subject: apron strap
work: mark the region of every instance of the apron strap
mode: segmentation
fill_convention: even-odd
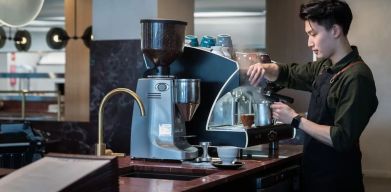
[[[357,62],[353,62],[348,65],[341,70],[337,73],[333,75],[333,76],[330,80],[330,84],[332,84],[338,76],[344,72],[348,69],[352,67],[357,64],[362,63],[364,62],[361,61],[355,61]]]

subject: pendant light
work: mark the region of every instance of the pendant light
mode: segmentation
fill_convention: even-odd
[[[60,49],[64,48],[67,44],[69,39],[75,39],[73,40],[82,39],[84,44],[89,48],[92,40],[92,26],[87,27],[82,36],[81,37],[77,37],[77,5],[76,0],[74,0],[74,36],[70,37],[66,31],[64,29],[56,27],[57,28],[51,28],[48,32],[46,36],[46,40],[49,47],[53,49]]]
[[[43,6],[45,0],[0,0],[0,25],[5,25],[11,27],[20,27],[24,26],[28,24],[36,18],[40,12]]]
[[[5,31],[1,26],[0,28],[0,48],[4,47],[5,43],[7,39],[5,38],[7,38],[6,35]]]

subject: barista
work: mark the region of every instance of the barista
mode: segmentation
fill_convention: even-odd
[[[312,92],[307,118],[302,117],[294,110],[284,103],[279,102],[272,104],[273,117],[284,123],[288,124],[305,131],[303,162],[302,166],[303,174],[303,191],[330,191],[334,192],[345,191],[364,191],[361,164],[361,153],[359,143],[359,138],[378,105],[374,80],[370,69],[361,58],[356,47],[351,47],[347,37],[352,18],[352,13],[347,3],[335,0],[320,0],[301,5],[300,12],[300,17],[305,23],[305,31],[308,36],[308,46],[317,56],[317,61],[305,64],[257,64],[250,66],[247,74],[252,85],[257,85],[263,77],[290,88]]]

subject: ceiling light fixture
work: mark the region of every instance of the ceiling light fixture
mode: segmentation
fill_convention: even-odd
[[[260,12],[196,12],[194,13],[194,17],[198,18],[202,18],[219,17],[251,17],[264,16],[266,15],[266,11],[262,11]]]

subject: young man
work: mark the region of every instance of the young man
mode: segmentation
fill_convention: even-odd
[[[294,110],[285,104],[279,102],[272,104],[273,117],[284,123],[289,124],[305,132],[303,160],[302,164],[303,176],[303,191],[328,191],[333,192],[346,191],[357,192],[364,191],[361,166],[361,153],[359,143],[359,138],[370,118],[376,110],[378,103],[375,84],[371,71],[361,58],[356,47],[351,47],[347,37],[352,18],[352,14],[348,5],[344,2],[336,0],[318,0],[302,5],[300,11],[300,18],[305,22],[305,31],[308,35],[308,46],[316,55],[319,60],[306,64],[292,64],[286,65],[269,63],[252,65],[247,72],[251,84],[257,85],[263,76],[272,81],[290,88],[312,92],[307,118],[302,117]]]

